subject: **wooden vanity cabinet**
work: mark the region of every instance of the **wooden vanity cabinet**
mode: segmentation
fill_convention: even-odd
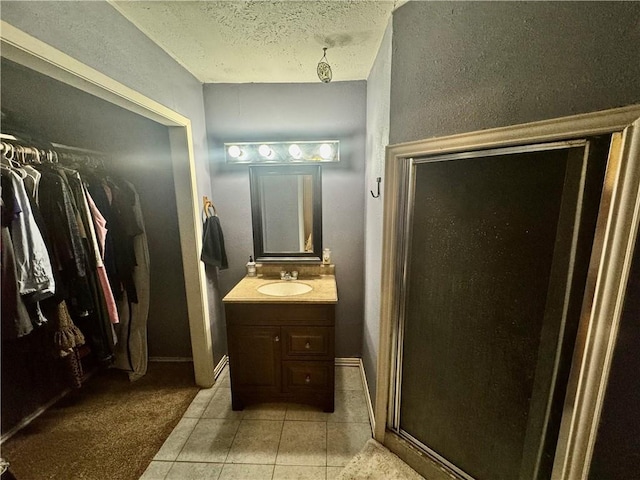
[[[240,410],[250,403],[282,401],[315,405],[330,413],[334,410],[334,369],[335,304],[247,303],[225,303],[233,410]]]

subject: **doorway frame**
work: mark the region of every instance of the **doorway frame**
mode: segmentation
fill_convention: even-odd
[[[0,56],[23,66],[151,120],[168,128],[177,210],[191,344],[196,384],[202,387],[210,387],[215,383],[213,352],[205,271],[199,259],[202,243],[202,227],[200,217],[192,132],[190,119],[176,112],[79,61],[4,21],[0,21]]]
[[[552,476],[552,480],[579,480],[587,477],[594,446],[621,315],[634,247],[640,220],[640,104],[609,110],[388,146],[386,154],[385,176],[379,353],[378,358],[374,437],[393,451],[421,474],[434,480],[458,478],[452,471],[387,428],[393,400],[394,343],[397,339],[399,310],[403,300],[402,284],[405,278],[403,247],[407,240],[404,229],[411,213],[407,205],[410,165],[414,158],[476,150],[571,140],[606,134],[613,134],[598,222],[598,229],[589,268],[589,274],[564,407]]]

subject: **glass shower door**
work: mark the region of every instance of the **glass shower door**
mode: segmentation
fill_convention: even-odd
[[[397,361],[394,402],[389,423],[397,433],[446,465],[462,478],[485,480],[546,479],[550,476],[573,346],[580,315],[605,168],[607,140],[549,144],[452,155],[413,160],[409,177],[403,297],[398,313],[400,320],[396,347]]]

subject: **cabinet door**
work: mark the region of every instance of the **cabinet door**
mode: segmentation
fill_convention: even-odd
[[[276,393],[280,391],[281,379],[281,350],[280,327],[231,326],[229,340],[230,365],[232,388],[239,390],[250,390],[254,392],[271,392]]]

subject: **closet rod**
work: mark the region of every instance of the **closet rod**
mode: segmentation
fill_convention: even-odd
[[[108,156],[109,154],[99,151],[93,150],[56,143],[50,142],[52,143],[47,142],[55,149],[67,150],[71,152],[83,153],[93,155]],[[13,135],[9,134],[0,133],[0,140],[4,140],[16,142],[24,145],[22,146],[28,146],[31,148],[42,148],[40,147],[32,147],[28,144],[31,142],[21,140]]]
[[[76,147],[55,143],[51,143],[51,144],[54,148],[68,150],[74,152],[98,155],[108,156],[108,154],[104,152],[87,149]]]

